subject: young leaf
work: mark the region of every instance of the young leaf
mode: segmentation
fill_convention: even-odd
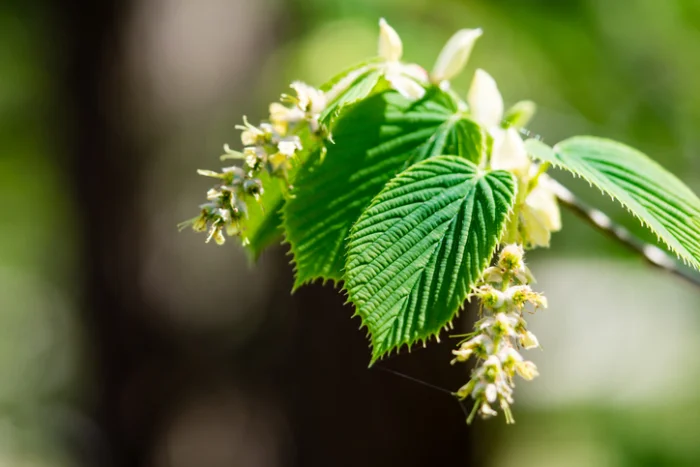
[[[325,94],[327,101],[326,107],[320,115],[319,120],[321,124],[330,129],[334,121],[341,116],[343,110],[373,95],[392,89],[399,91],[401,94],[414,100],[420,99],[425,95],[427,83],[427,73],[417,65],[405,64],[401,62],[379,59],[374,59],[362,63],[338,75],[321,87]]]
[[[626,145],[605,139],[584,136],[567,139],[551,148],[536,140],[527,140],[526,145],[532,156],[582,177],[609,195],[616,199],[662,240],[677,256],[700,271],[700,199],[677,178],[644,154]]]
[[[335,117],[339,116],[342,109],[370,96],[374,92],[378,92],[388,88],[388,83],[382,80],[384,73],[381,60],[375,59],[360,64],[343,72],[332,79],[321,88],[326,94],[328,101],[326,107],[319,117],[319,122],[329,127]]]
[[[248,217],[240,223],[243,230],[244,244],[251,260],[256,262],[264,250],[275,243],[281,243],[283,236],[281,210],[286,201],[288,194],[285,182],[279,178],[271,177],[267,172],[262,172],[259,177],[265,192],[260,196],[257,206],[253,203],[248,207]],[[296,133],[300,140],[304,149],[295,154],[292,166],[288,173],[288,177],[293,178],[305,161],[314,153],[318,151],[321,142],[306,128]]]
[[[392,350],[434,336],[452,320],[463,304],[469,292],[491,260],[515,200],[516,186],[514,176],[506,171],[485,172],[467,160],[452,156],[438,156],[415,165],[394,178],[372,202],[353,227],[350,235],[346,268],[346,289],[371,337],[373,352],[373,362]]]
[[[450,99],[438,89],[419,102],[413,102],[394,92],[389,92],[366,99],[346,112],[334,129],[335,144],[329,144],[325,156],[320,152],[310,158],[293,181],[294,189],[283,209],[284,228],[297,268],[296,287],[316,279],[339,281],[342,277],[346,239],[351,227],[371,200],[393,176],[413,163],[430,157],[447,153],[459,155],[477,163],[487,152],[488,137],[485,131],[475,123],[457,113]]]
[[[279,212],[284,202],[284,191],[283,182],[264,173],[260,177],[264,188],[264,192],[258,203],[251,202],[248,208],[248,217],[241,222],[244,238],[248,241],[244,243],[253,260],[257,260],[264,249],[273,244],[276,240],[281,239],[280,230],[281,225]]]
[[[261,213],[261,218],[258,224],[256,225],[248,239],[247,249],[249,252],[253,261],[257,261],[264,250],[270,246],[281,243],[283,236],[281,210],[285,201],[284,197],[280,195],[269,212]]]

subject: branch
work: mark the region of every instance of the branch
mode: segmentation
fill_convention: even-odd
[[[683,279],[694,286],[700,287],[700,277],[692,272],[684,270],[677,261],[661,249],[640,239],[623,227],[615,223],[603,212],[588,205],[580,200],[568,189],[552,179],[554,192],[561,203],[570,209],[581,218],[594,226],[608,236],[618,241],[629,249],[642,255],[645,260],[650,264]]]

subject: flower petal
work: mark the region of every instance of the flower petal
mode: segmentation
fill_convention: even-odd
[[[450,80],[460,73],[466,64],[476,41],[482,34],[482,30],[478,28],[476,29],[463,29],[454,34],[445,45],[440,53],[431,73],[430,78],[433,83],[438,84],[446,80]]]
[[[477,69],[475,74],[467,96],[467,101],[474,120],[490,129],[499,126],[503,117],[504,105],[502,97],[495,81],[487,72],[481,69]]]

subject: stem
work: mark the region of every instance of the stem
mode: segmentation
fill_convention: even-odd
[[[552,179],[552,186],[557,197],[562,204],[567,207],[580,217],[608,236],[618,241],[629,249],[642,255],[649,264],[672,274],[695,286],[700,287],[700,276],[684,269],[669,255],[661,249],[638,238],[625,228],[615,223],[605,214],[581,201],[569,190]]]

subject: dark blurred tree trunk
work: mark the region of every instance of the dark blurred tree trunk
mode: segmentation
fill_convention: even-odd
[[[147,395],[137,393],[144,387],[130,388],[140,363],[146,361],[155,348],[159,347],[158,336],[150,330],[144,318],[150,314],[139,284],[140,232],[144,227],[137,197],[145,156],[128,131],[120,126],[123,121],[118,104],[124,92],[121,69],[123,30],[126,25],[131,2],[127,0],[65,0],[54,3],[54,14],[56,20],[54,54],[62,86],[55,125],[62,136],[73,188],[77,218],[76,230],[80,240],[82,311],[87,330],[90,362],[94,364],[91,375],[95,377],[92,420],[97,424],[99,442],[86,453],[85,465],[118,466],[145,466],[153,432],[155,405],[144,404]]]
[[[417,345],[410,354],[403,350],[402,354],[377,363],[374,368],[368,369],[370,354],[365,330],[359,330],[359,318],[350,319],[353,312],[350,306],[344,306],[345,297],[331,287],[309,286],[298,291],[294,297],[297,325],[294,331],[294,349],[290,357],[290,377],[296,386],[293,392],[292,419],[297,451],[297,467],[408,466],[451,467],[469,465],[472,449],[471,427],[466,426],[464,414],[452,396],[382,370],[388,368],[440,387],[454,391],[466,382],[466,374],[450,365],[452,341],[438,345],[434,341],[425,349]]]

